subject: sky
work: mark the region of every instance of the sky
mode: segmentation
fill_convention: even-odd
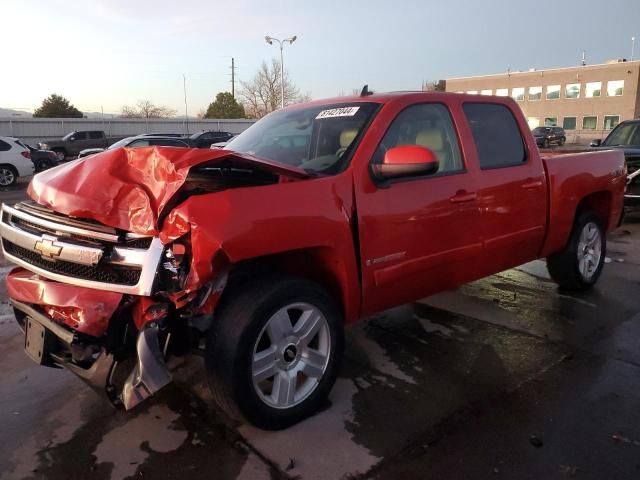
[[[237,80],[250,80],[263,61],[279,56],[278,48],[264,43],[265,34],[281,39],[297,35],[297,42],[284,48],[284,64],[293,83],[314,99],[337,96],[369,84],[371,91],[419,90],[423,81],[530,69],[579,65],[583,49],[589,64],[602,63],[613,58],[631,57],[631,36],[636,36],[636,59],[640,58],[640,0],[557,0],[553,2],[510,0],[366,0],[225,0],[0,0],[0,44],[4,53],[0,77],[0,107],[33,110],[51,93],[62,94],[81,110],[114,113],[144,98],[184,113],[183,73],[186,79],[188,114],[193,115],[208,105],[219,91],[230,90],[230,62],[235,57]]]

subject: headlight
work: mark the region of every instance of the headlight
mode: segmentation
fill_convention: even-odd
[[[171,292],[179,291],[183,289],[187,273],[187,265],[185,261],[185,257],[186,249],[184,245],[175,242],[173,245],[165,250],[161,263],[162,267],[161,275],[163,280],[164,289]]]

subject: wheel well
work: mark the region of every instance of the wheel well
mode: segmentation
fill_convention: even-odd
[[[576,218],[582,211],[591,211],[599,217],[605,230],[608,228],[610,218],[611,196],[611,192],[605,191],[593,193],[583,198],[578,205],[576,212]]]
[[[248,279],[254,279],[259,276],[277,273],[284,273],[305,278],[322,286],[332,297],[345,315],[345,292],[340,277],[331,267],[336,266],[336,260],[330,248],[316,247],[290,251],[264,256],[242,261],[232,265],[226,290],[233,290],[233,286],[238,286]]]
[[[14,165],[7,163],[2,163],[1,165],[0,163],[0,167],[5,167],[11,169],[16,175],[16,176],[18,175],[17,170],[17,169]]]

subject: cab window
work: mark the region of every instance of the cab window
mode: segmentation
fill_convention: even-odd
[[[453,173],[463,171],[464,167],[458,141],[450,114],[447,108],[441,104],[417,104],[409,107],[402,111],[394,120],[386,132],[375,153],[372,162],[377,163],[382,163],[386,151],[396,146],[411,145],[416,145],[428,148],[435,153],[439,163],[437,174]]]

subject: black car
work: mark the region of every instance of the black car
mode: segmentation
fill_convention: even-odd
[[[57,154],[54,151],[37,149],[30,145],[24,143],[20,141],[16,142],[29,150],[31,159],[34,165],[35,169],[35,173],[43,171],[58,165],[59,163]]]
[[[533,129],[532,133],[536,141],[537,145],[547,149],[552,144],[556,144],[562,146],[566,141],[566,135],[563,128],[554,126],[548,126],[546,127],[537,127]]]
[[[203,131],[201,132],[195,133],[189,137],[189,141],[192,147],[199,148],[210,148],[212,144],[216,143],[227,142],[235,135],[231,133],[223,131]]]
[[[640,207],[640,120],[630,120],[619,123],[609,134],[603,142],[599,139],[591,142],[591,147],[595,147],[607,149],[619,149],[624,152],[628,175],[627,178],[627,186],[624,203],[626,207]]]

